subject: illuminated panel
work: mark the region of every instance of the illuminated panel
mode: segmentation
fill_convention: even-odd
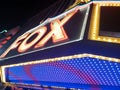
[[[40,25],[37,26],[30,30],[29,30],[17,38],[11,45],[10,47],[5,50],[4,51],[0,56],[0,59],[7,58],[7,59],[12,57],[16,57],[17,56],[26,54],[31,53],[45,49],[51,48],[65,44],[67,44],[73,42],[79,41],[83,39],[85,29],[87,21],[89,10],[90,7],[89,4],[88,5],[78,6],[62,14],[52,18],[48,19]],[[42,28],[43,27],[45,28]]]
[[[70,85],[68,84],[72,84],[74,85],[70,87],[74,87],[77,85],[84,84],[99,85],[116,86],[120,86],[120,76],[119,78],[120,72],[120,60],[118,59],[111,58],[94,55],[86,54],[82,54],[84,55],[77,55],[64,57],[52,59],[36,61],[32,63],[32,62],[25,63],[17,65],[2,66],[4,67],[5,75],[6,82],[17,83],[32,84],[47,85],[56,86],[60,83],[64,83],[60,85],[62,86],[63,84]],[[108,60],[103,60],[106,59]],[[116,61],[113,61],[114,60]],[[58,84],[55,84],[56,83]]]
[[[115,31],[116,27],[115,28],[113,24],[111,26],[111,24],[105,28],[106,26],[101,25],[106,22],[102,19],[103,17],[105,21],[104,15],[102,18],[101,15],[103,15],[103,12],[105,8],[115,8],[112,10],[120,9],[120,2],[100,2],[98,3],[93,3],[93,7],[92,12],[90,25],[89,34],[88,38],[91,40],[94,40],[106,42],[116,43],[120,43],[120,38],[119,38],[116,36],[112,36],[108,35],[100,34],[102,30],[106,30],[107,28],[112,26],[114,27],[113,30],[111,31]],[[108,18],[109,20],[108,24],[109,23],[115,23],[111,21],[111,22],[110,21],[112,18],[117,18],[115,17],[114,17],[116,13],[112,13],[113,17],[111,18]],[[109,13],[106,17],[108,16],[109,17]],[[109,12],[109,10],[106,11]],[[118,21],[117,19],[116,21]],[[108,28],[110,29],[112,28]]]

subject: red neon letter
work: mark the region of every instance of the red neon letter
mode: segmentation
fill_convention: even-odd
[[[0,57],[1,58],[5,57],[10,51],[11,50],[17,47],[21,42],[20,40],[21,40],[27,37],[29,33],[27,33],[17,38],[16,41],[14,41],[12,45],[3,53]]]
[[[41,27],[31,33],[20,45],[18,48],[18,52],[24,52],[34,45],[34,44],[38,42],[38,39],[39,41],[41,37],[46,33],[47,29],[46,27]],[[29,43],[27,43],[28,39],[31,37],[35,34],[37,33],[38,34],[36,38]]]
[[[74,12],[70,13],[68,15],[67,14],[65,18],[64,18],[60,21],[61,20],[56,20],[52,22],[51,22],[50,26],[51,24],[51,30],[41,41],[36,44],[34,48],[38,48],[44,46],[51,37],[52,37],[53,42],[59,42],[65,40],[69,39],[68,38],[68,37],[63,27],[64,24],[76,13],[76,9]]]

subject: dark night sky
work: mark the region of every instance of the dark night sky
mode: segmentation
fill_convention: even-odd
[[[9,30],[7,29],[11,29],[20,24],[24,23],[33,16],[35,15],[42,10],[46,9],[48,7],[56,2],[58,0],[27,0],[29,1],[25,0],[24,1],[18,0],[14,1],[10,0],[3,0],[3,1],[1,0],[0,3],[0,31],[5,30],[3,29]]]

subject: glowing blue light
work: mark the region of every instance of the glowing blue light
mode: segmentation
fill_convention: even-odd
[[[69,83],[80,84],[84,84],[101,85],[116,86],[120,86],[120,63],[113,62],[104,60],[97,59],[95,58],[86,57],[82,58],[77,58],[66,60],[57,61],[53,62],[49,62],[40,64],[29,65],[23,66],[18,66],[7,68],[6,69],[6,77],[8,82],[11,82],[20,83],[21,80],[24,84],[25,83],[29,84],[29,82],[33,84],[41,84],[41,82],[53,82],[62,83],[66,83],[71,84]],[[20,71],[19,73],[17,72]]]

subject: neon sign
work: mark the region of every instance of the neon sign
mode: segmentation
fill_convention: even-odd
[[[17,52],[18,54],[27,52],[32,51],[46,47],[59,45],[59,44],[71,41],[72,39],[75,40],[79,39],[80,40],[81,31],[83,23],[85,18],[86,11],[89,11],[87,9],[79,10],[81,9],[77,7],[72,10],[68,12],[64,13],[61,15],[51,19],[51,21],[44,25],[39,25],[30,31],[25,32],[25,33],[20,36],[0,55],[0,58],[4,58],[10,56],[7,54],[13,51]],[[77,34],[73,34],[73,29],[75,29],[76,33]],[[78,20],[77,16],[81,16],[80,17]],[[71,27],[70,24],[74,26]],[[85,12],[83,12],[81,11],[85,11]],[[74,23],[76,25],[73,25]],[[50,43],[50,44],[48,43],[49,41]]]

